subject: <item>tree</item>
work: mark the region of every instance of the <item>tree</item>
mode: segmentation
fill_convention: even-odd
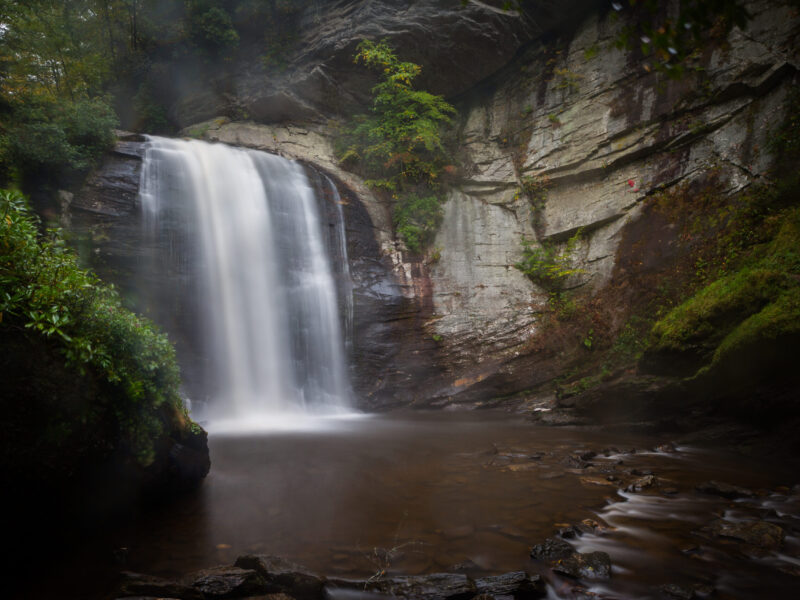
[[[398,234],[410,250],[418,251],[430,241],[441,219],[438,177],[446,161],[446,153],[441,135],[442,127],[450,122],[455,110],[443,97],[413,88],[413,81],[422,70],[418,64],[400,61],[385,41],[376,42],[364,40],[359,44],[354,61],[380,73],[383,79],[372,88],[373,98],[371,114],[356,116],[354,125],[345,133],[340,149],[341,162],[361,169],[369,178],[366,183],[390,193],[394,202],[394,221]]]
[[[385,41],[375,42],[364,40],[358,46],[355,61],[381,73],[384,79],[372,88],[373,95],[372,114],[359,116],[348,137],[349,144],[342,156],[343,161],[357,159],[368,175],[376,177],[370,181],[377,187],[397,191],[414,183],[435,184],[446,155],[441,136],[441,127],[450,122],[455,109],[440,96],[412,88],[413,81],[421,71],[421,67],[414,63],[400,61]]]

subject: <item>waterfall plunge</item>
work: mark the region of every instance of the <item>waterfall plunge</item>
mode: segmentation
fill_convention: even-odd
[[[212,421],[269,422],[299,414],[342,414],[350,404],[351,393],[344,360],[345,352],[337,304],[337,295],[314,191],[299,164],[274,155],[216,144],[150,137],[145,151],[140,194],[147,235],[155,239],[176,228],[184,231],[189,249],[179,260],[195,266],[188,267],[198,274],[198,327],[203,327],[206,355],[214,386],[206,416]],[[174,244],[166,243],[170,253]]]

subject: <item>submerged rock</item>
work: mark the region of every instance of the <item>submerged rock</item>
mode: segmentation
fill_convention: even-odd
[[[745,497],[753,497],[754,493],[749,489],[722,482],[712,480],[696,486],[696,490],[702,493],[719,496],[730,499]]]
[[[714,592],[713,587],[706,585],[699,584],[689,585],[666,584],[659,587],[659,589],[665,596],[679,600],[691,600],[697,598],[704,598],[709,596]]]
[[[778,549],[783,543],[785,532],[780,526],[764,521],[734,522],[718,519],[709,525],[708,530],[716,536],[732,538],[763,549]]]
[[[556,561],[553,565],[553,570],[559,573],[572,577],[582,579],[608,579],[611,575],[611,562],[610,557],[607,553],[600,551],[586,553],[574,553],[567,558]]]

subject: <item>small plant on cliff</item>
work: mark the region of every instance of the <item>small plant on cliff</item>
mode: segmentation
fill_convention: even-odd
[[[436,196],[418,196],[414,194],[409,194],[401,198],[395,206],[394,215],[394,223],[398,234],[412,252],[419,252],[431,242],[441,221],[443,212],[441,204]]]
[[[535,242],[523,237],[523,259],[514,266],[536,283],[549,290],[560,290],[569,277],[583,273],[583,269],[573,267],[575,250],[581,239],[582,233],[579,229],[566,243],[562,250],[554,243],[546,240],[537,246]]]
[[[112,287],[104,284],[93,274],[78,267],[74,254],[68,250],[58,230],[50,229],[44,237],[39,235],[38,219],[29,211],[25,198],[17,191],[0,190],[0,330],[34,338],[60,354],[78,376],[101,381],[106,393],[102,400],[96,400],[82,417],[85,424],[112,418],[116,422],[122,444],[144,466],[154,458],[153,441],[162,433],[166,414],[185,425],[189,422],[178,391],[180,380],[174,349],[166,337],[149,321],[123,308],[119,296]]]
[[[365,40],[359,44],[354,61],[380,73],[383,79],[372,88],[373,98],[371,114],[357,116],[352,126],[346,129],[337,147],[341,164],[348,164],[362,171],[370,186],[387,191],[396,202],[394,220],[399,234],[411,250],[419,250],[421,243],[428,241],[438,222],[437,209],[431,204],[438,204],[439,174],[447,163],[441,128],[450,122],[455,109],[440,96],[413,88],[413,81],[421,73],[421,67],[415,63],[401,61],[384,41],[376,42]]]
[[[523,190],[528,196],[531,203],[535,208],[539,208],[543,207],[547,197],[547,192],[550,186],[550,181],[548,177],[544,176],[523,176],[521,180]]]

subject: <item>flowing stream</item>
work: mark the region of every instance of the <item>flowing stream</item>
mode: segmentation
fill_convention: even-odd
[[[338,414],[347,412],[351,401],[336,288],[315,193],[301,164],[267,153],[202,142],[151,137],[147,145],[141,179],[141,198],[146,234],[152,240],[181,239],[179,254],[171,245],[145,267],[156,270],[165,258],[181,271],[195,274],[182,293],[197,294],[196,327],[200,333],[208,370],[209,401],[199,417],[209,420],[212,429],[275,427],[288,420],[293,423],[303,414]],[[341,247],[346,263],[346,246],[342,229],[334,242]],[[352,306],[345,306],[345,328],[351,321]]]

